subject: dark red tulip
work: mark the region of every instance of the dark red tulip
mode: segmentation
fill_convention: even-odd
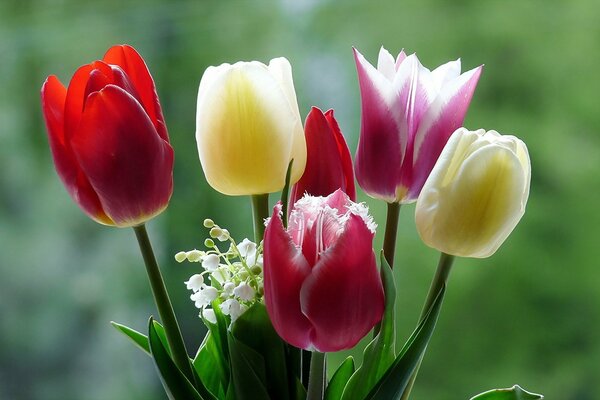
[[[352,201],[356,201],[356,194],[352,161],[350,153],[344,137],[334,116],[334,111],[331,109],[324,113],[317,107],[313,106],[305,121],[305,134],[307,150],[307,158],[305,170],[300,180],[292,187],[290,195],[289,208],[306,193],[315,196],[327,196],[339,189],[345,192]]]
[[[173,183],[172,173],[174,156],[153,80],[144,61],[134,48],[124,45],[111,47],[102,59],[80,67],[73,76],[67,88],[53,75],[48,77],[41,90],[42,108],[56,170],[70,195],[86,214],[99,223],[122,227],[139,225],[157,215],[166,208],[172,193]]]
[[[372,247],[375,226],[365,205],[353,203],[345,193],[339,189],[327,197],[305,196],[296,203],[290,215],[288,229],[284,228],[281,217],[281,204],[277,205],[265,230],[264,245],[264,295],[266,307],[275,330],[285,341],[299,348],[328,352],[351,348],[380,321],[384,308],[384,294]]]

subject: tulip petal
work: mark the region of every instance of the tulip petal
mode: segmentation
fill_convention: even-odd
[[[338,153],[341,158],[341,164],[343,172],[343,177],[345,181],[342,190],[349,196],[352,201],[356,201],[356,192],[354,180],[354,173],[352,161],[349,149],[347,144],[336,120],[334,117],[334,111],[331,109],[324,114],[334,134],[338,148]]]
[[[355,159],[355,169],[356,177],[361,187],[371,195],[387,201],[393,201],[396,197],[395,189],[400,179],[401,167],[407,143],[407,136],[399,134],[401,125],[402,116],[397,114],[398,110],[396,96],[393,89],[385,77],[370,64],[355,48],[354,53],[361,95],[361,132]]]
[[[302,310],[313,326],[310,340],[317,351],[328,352],[351,348],[381,319],[384,308],[384,294],[373,251],[371,247],[373,234],[367,227],[361,217],[351,214],[344,231],[335,244],[322,254],[320,259],[304,283],[300,292]]]
[[[355,198],[352,164],[348,148],[330,109],[328,118],[318,107],[313,107],[306,118],[305,127],[306,146],[308,150],[306,165],[302,178],[292,188],[291,196],[292,204],[306,193],[315,196],[327,196],[340,188],[346,192],[349,180],[351,184],[350,190]]]
[[[276,205],[273,214],[265,231],[264,244],[264,280],[265,302],[270,318],[277,333],[287,342],[297,347],[306,349],[310,347],[311,324],[301,311],[300,300],[300,290],[303,282],[310,273],[311,269],[301,252],[296,246],[289,235],[284,229],[280,214],[282,205]]]
[[[124,90],[114,85],[109,85],[100,91],[92,93],[88,98],[77,134],[72,140],[73,149],[78,161],[98,196],[107,215],[109,215],[117,226],[133,226],[159,213],[167,206],[172,190],[172,177],[173,151],[170,145],[158,135],[152,122],[139,102]]]
[[[140,97],[140,101],[154,125],[158,133],[163,140],[169,141],[169,138],[154,82],[145,62],[139,54],[133,47],[126,45],[112,46],[104,56],[103,61],[110,64],[118,65],[125,73],[137,91]]]
[[[230,195],[239,195],[253,193],[267,193],[279,190],[283,187],[294,140],[290,132],[294,132],[298,124],[296,112],[292,110],[282,87],[265,66],[255,62],[221,66],[211,70],[209,76],[203,76],[198,97],[196,135],[200,159],[207,179],[211,186],[222,193]],[[213,78],[213,83],[204,81]]]
[[[72,152],[69,142],[65,139],[64,124],[64,116],[67,90],[55,76],[49,76],[43,86],[41,92],[42,109],[46,124],[50,146],[57,173],[72,198],[90,217],[100,223],[109,225],[113,224],[109,217],[105,214],[97,195],[82,171]]]
[[[396,71],[395,61],[392,55],[382,46],[379,53],[378,59],[377,70],[391,82],[393,82]]]
[[[428,176],[447,141],[452,133],[462,125],[468,108],[482,70],[482,65],[461,75],[457,78],[444,86],[443,90],[434,101],[425,115],[415,138],[413,169],[414,174],[407,198],[407,202],[414,201],[418,196]]]
[[[66,100],[65,99],[64,130],[65,140],[70,141],[75,134],[78,128],[86,99],[87,100],[86,91],[90,74],[94,68],[91,63],[82,66],[76,70],[68,86]]]

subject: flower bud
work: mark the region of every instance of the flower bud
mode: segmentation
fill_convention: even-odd
[[[451,137],[442,152],[423,188],[416,204],[416,225],[421,238],[427,245],[445,253],[457,256],[483,258],[491,256],[499,247],[515,227],[524,213],[529,193],[531,171],[529,155],[526,146],[520,139],[510,135],[503,136],[495,131],[470,131],[461,127]]]
[[[292,77],[291,65],[284,57],[271,60],[268,66],[256,61],[222,65],[208,68],[201,79],[198,94],[196,136],[200,160],[208,182],[217,191],[229,195],[263,194],[281,190],[285,183],[286,173],[290,160],[294,160],[291,175],[291,183],[295,183],[303,173],[306,161],[306,147]]]

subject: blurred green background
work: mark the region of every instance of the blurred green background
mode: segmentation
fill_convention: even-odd
[[[202,219],[210,216],[240,239],[251,235],[250,200],[223,196],[208,188],[197,158],[194,136],[196,89],[205,67],[227,62],[285,56],[291,61],[302,116],[314,105],[333,109],[354,153],[360,122],[360,100],[351,46],[355,46],[373,63],[382,44],[394,54],[405,47],[430,68],[461,56],[464,70],[486,64],[465,123],[471,129],[482,127],[519,135],[529,146],[534,176],[527,213],[510,238],[492,258],[481,260],[458,259],[453,271],[443,310],[413,394],[415,400],[465,399],[486,389],[516,384],[546,394],[548,399],[589,400],[600,398],[600,283],[599,267],[600,141],[599,126],[600,4],[594,0],[507,0],[335,1],[321,0],[237,1],[161,1],[1,0],[0,9],[0,399],[118,399],[165,399],[149,358],[136,349],[108,324],[112,319],[143,330],[149,314],[156,314],[133,232],[96,225],[73,204],[54,172],[40,111],[39,90],[46,76],[54,73],[66,84],[77,67],[101,57],[112,44],[131,43],[145,58],[156,82],[176,155],[174,196],[167,211],[148,225],[189,347],[197,348],[204,330],[183,283],[195,271],[191,264],[175,264],[173,253],[202,246]],[[437,253],[422,244],[414,228],[413,205],[402,208],[397,258],[399,340],[405,340],[415,324],[436,264]],[[382,225],[384,205],[363,196]],[[344,355],[331,356],[331,367]],[[382,246],[379,231],[376,247]]]

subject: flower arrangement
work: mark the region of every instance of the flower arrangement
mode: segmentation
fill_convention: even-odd
[[[200,82],[197,107],[196,138],[200,161],[209,185],[225,195],[249,195],[252,200],[255,239],[235,240],[229,231],[208,218],[203,223],[208,232],[203,248],[176,253],[175,261],[197,263],[197,272],[184,282],[208,332],[192,357],[185,344],[144,224],[167,208],[173,189],[173,153],[154,82],[142,57],[129,45],[111,47],[102,59],[78,68],[67,88],[54,76],[48,77],[41,90],[42,108],[56,171],[71,197],[89,217],[102,224],[135,229],[161,322],[150,317],[146,335],[116,322],[112,324],[152,358],[169,399],[241,400],[250,399],[367,400],[408,399],[440,312],[451,267],[456,257],[489,257],[500,247],[524,214],[532,171],[526,145],[516,137],[483,130],[469,131],[462,124],[482,71],[482,66],[461,74],[460,60],[449,62],[431,71],[422,65],[416,55],[401,53],[395,58],[382,47],[376,68],[354,49],[362,105],[361,130],[354,166],[347,144],[331,109],[325,113],[313,106],[303,126],[298,108],[290,63],[284,58],[274,59],[267,65],[254,61],[208,67]],[[395,343],[395,284],[392,272],[400,205],[416,202],[416,230],[426,244],[442,253],[418,325],[402,347]],[[384,244],[378,258],[372,244],[378,226],[364,203],[357,203],[354,176],[366,194],[387,203]],[[360,366],[350,357],[326,373],[326,353],[353,348],[366,335],[372,335]],[[478,400],[543,398],[517,387],[492,390],[473,397]],[[269,193],[282,192],[276,204],[269,203]]]

